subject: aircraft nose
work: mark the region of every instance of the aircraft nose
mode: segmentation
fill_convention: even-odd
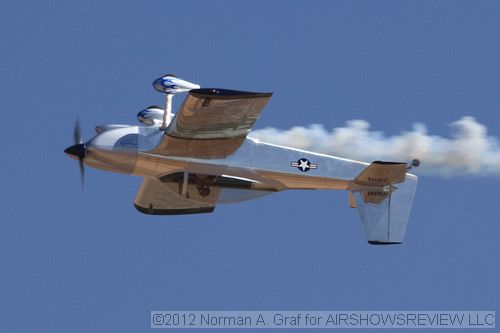
[[[74,158],[80,159],[85,157],[86,149],[85,144],[81,143],[79,143],[71,146],[65,149],[64,152]]]

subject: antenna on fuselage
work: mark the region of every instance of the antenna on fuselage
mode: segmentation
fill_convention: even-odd
[[[200,85],[195,84],[178,78],[173,74],[167,74],[153,81],[153,87],[159,92],[165,94],[165,107],[162,124],[160,128],[161,130],[165,130],[168,126],[170,122],[171,118],[172,110],[172,100],[174,95],[179,93],[188,91],[194,89],[199,89]]]

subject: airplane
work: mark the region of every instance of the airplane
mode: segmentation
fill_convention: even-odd
[[[261,93],[215,88],[204,88],[171,74],[166,74],[155,80],[152,87],[164,95],[165,107],[151,106],[139,112],[137,118],[142,126],[120,125],[100,125],[95,128],[96,135],[86,142],[82,138],[78,119],[75,124],[73,145],[64,150],[67,155],[79,161],[80,172],[83,186],[85,165],[102,170],[144,177],[134,202],[135,209],[144,214],[165,215],[211,213],[217,204],[243,201],[286,190],[348,190],[350,207],[358,209],[369,245],[401,244],[404,237],[417,184],[417,177],[407,172],[421,163],[416,159],[410,162],[375,161],[368,163],[267,143],[251,137],[251,129],[273,93]],[[185,92],[187,96],[176,114],[172,114],[172,100],[175,95]]]

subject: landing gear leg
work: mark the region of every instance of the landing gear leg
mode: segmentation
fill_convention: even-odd
[[[183,180],[181,196],[186,197],[184,198],[189,198],[189,195],[187,191],[188,186],[189,174],[188,172],[184,172],[183,176]]]

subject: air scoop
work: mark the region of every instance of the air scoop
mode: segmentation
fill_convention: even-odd
[[[181,79],[172,74],[165,74],[165,75],[157,79],[153,83],[153,85],[156,90],[161,93],[171,94],[175,94],[188,91],[194,89],[199,89],[200,85],[189,82]]]
[[[165,130],[169,124],[171,118],[172,106],[172,99],[174,95],[180,93],[188,91],[194,89],[199,89],[200,85],[189,82],[176,77],[174,74],[166,74],[161,77],[157,79],[153,82],[153,87],[159,92],[165,94],[165,111],[163,115],[162,125],[161,125],[160,129]]]

